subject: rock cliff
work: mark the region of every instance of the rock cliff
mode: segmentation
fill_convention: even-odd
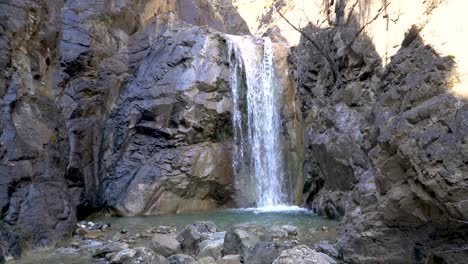
[[[0,0],[0,263],[7,256],[18,257],[25,248],[49,245],[69,236],[77,221],[103,208],[117,215],[140,215],[205,210],[232,206],[234,192],[231,162],[232,136],[229,61],[224,34],[265,34],[278,42],[291,44],[289,64],[297,82],[297,89],[287,81],[283,110],[285,147],[290,171],[296,172],[296,200],[328,217],[341,219],[338,246],[340,258],[349,263],[462,263],[467,260],[468,228],[468,113],[466,79],[468,56],[464,46],[463,0],[441,1],[315,0],[305,5],[303,0],[258,1],[242,0],[123,0],[119,1],[63,0]],[[288,25],[275,9],[280,11],[317,44],[320,50]],[[448,27],[445,23],[447,16],[459,19]],[[286,71],[287,66],[279,63],[278,67]]]
[[[305,127],[305,162],[304,166],[306,203],[318,213],[334,218],[341,219],[338,245],[345,263],[463,263],[467,256],[467,178],[468,173],[466,145],[468,108],[467,99],[456,92],[459,87],[463,73],[462,63],[452,54],[444,55],[428,42],[427,31],[431,26],[432,12],[445,6],[434,1],[425,6],[425,18],[401,33],[401,41],[387,63],[370,37],[372,29],[367,34],[357,35],[365,24],[359,22],[363,18],[350,11],[351,1],[338,2],[330,6],[330,27],[319,28],[311,25],[304,30],[332,60],[330,64],[308,39],[303,38],[300,45],[291,54],[291,64],[297,70]],[[388,14],[395,14],[395,9],[388,8]],[[372,21],[372,14],[367,21]]]
[[[249,29],[228,1],[60,1],[7,1],[0,1],[0,68],[1,126],[0,147],[0,207],[1,211],[0,246],[2,254],[18,256],[22,248],[44,246],[69,236],[77,220],[103,207],[119,215],[152,214],[211,209],[231,205],[233,195],[230,149],[230,111],[229,68],[225,41],[220,32],[234,34],[249,34]]]

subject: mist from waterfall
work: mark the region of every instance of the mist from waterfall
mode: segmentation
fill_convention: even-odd
[[[233,163],[239,199],[241,203],[247,203],[247,206],[272,207],[289,204],[288,189],[285,182],[285,174],[281,143],[281,108],[282,88],[275,81],[275,68],[273,64],[275,54],[273,45],[269,37],[261,38],[233,36],[228,36],[228,44],[231,73],[231,84],[233,104],[233,120],[234,148]]]

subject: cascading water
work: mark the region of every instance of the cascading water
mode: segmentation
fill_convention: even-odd
[[[237,188],[240,192],[241,203],[245,203],[249,206],[254,204],[258,207],[271,207],[289,204],[289,196],[285,176],[281,143],[281,107],[282,87],[277,85],[275,70],[273,65],[274,53],[273,44],[269,38],[256,39],[252,37],[229,36],[229,54],[231,69],[231,85],[233,101],[233,127],[235,147],[234,152],[234,170],[236,174],[236,180]]]

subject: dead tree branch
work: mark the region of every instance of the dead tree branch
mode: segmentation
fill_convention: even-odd
[[[317,42],[316,42],[301,29],[297,27],[288,20],[280,11],[273,7],[278,14],[295,30],[298,32],[314,46],[318,51],[326,60],[330,67],[332,71],[335,82],[336,85],[336,83],[341,84],[341,79],[338,70],[338,68],[335,63],[333,59],[319,46]]]
[[[359,29],[351,40],[347,45],[346,47],[348,50],[352,46],[355,41],[364,30],[367,26],[371,24],[378,19],[381,14],[385,11],[390,4],[391,3],[387,3],[382,5],[376,14],[372,19],[368,21]]]

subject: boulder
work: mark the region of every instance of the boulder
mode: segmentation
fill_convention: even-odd
[[[284,225],[280,227],[287,232],[289,236],[293,236],[297,235],[298,229],[296,226],[290,225]]]
[[[300,245],[291,249],[286,250],[282,252],[278,258],[274,260],[273,264],[334,264],[338,263],[328,256],[322,253],[313,250],[304,245]]]
[[[219,240],[206,240],[200,243],[198,252],[197,257],[197,258],[201,258],[209,256],[214,258],[216,260],[222,257],[222,251],[224,242],[224,238]]]
[[[321,241],[315,244],[315,249],[317,252],[321,252],[335,258],[339,258],[339,254],[337,250],[335,249],[333,245],[332,245],[327,241]]]
[[[109,263],[114,264],[120,264],[124,263],[128,261],[137,255],[137,251],[133,249],[123,249],[112,256]]]
[[[197,260],[197,261],[191,263],[196,264],[217,264],[217,263],[214,258],[210,257],[204,257],[202,258]]]
[[[179,242],[173,237],[169,235],[157,234],[155,234],[152,238],[150,242],[148,247],[154,251],[154,252],[163,256],[166,257],[179,253],[181,249],[180,246]]]
[[[292,247],[292,245],[287,243],[265,242],[259,242],[255,244],[255,245],[251,253],[247,255],[244,259],[244,263],[266,264],[270,264],[277,259],[281,252]]]
[[[213,222],[209,221],[199,221],[187,226],[178,234],[176,238],[179,242],[181,246],[181,249],[185,252],[195,252],[198,248],[201,241],[206,239],[212,234],[216,232],[217,228]]]
[[[288,232],[280,227],[276,225],[275,225],[271,227],[270,230],[272,238],[284,238],[288,237]]]
[[[115,253],[128,249],[128,244],[124,243],[116,242],[111,242],[104,244],[93,249],[91,246],[93,257],[97,258],[101,258],[105,257],[110,253]]]
[[[167,258],[170,264],[189,264],[195,261],[196,260],[192,257],[188,255],[182,254],[176,254]]]
[[[268,229],[260,225],[256,224],[238,224],[230,227],[226,233],[224,241],[223,250],[223,255],[234,255],[239,254],[241,257],[241,259],[247,259],[251,255],[253,250],[255,246],[258,242],[270,242],[272,238]]]
[[[240,255],[226,255],[220,259],[218,259],[216,263],[219,264],[240,264]]]
[[[154,251],[145,247],[138,247],[134,249],[138,252],[137,253],[136,256],[125,263],[126,264],[169,264],[169,262],[165,257],[155,253]]]

